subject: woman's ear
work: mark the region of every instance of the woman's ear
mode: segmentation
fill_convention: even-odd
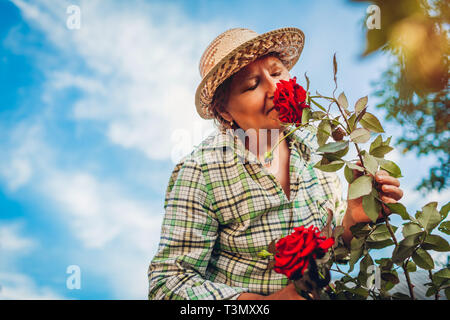
[[[221,117],[225,120],[229,122],[233,120],[232,116],[226,111],[222,112],[220,112]]]

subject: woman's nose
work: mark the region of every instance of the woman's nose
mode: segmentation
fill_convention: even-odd
[[[266,77],[267,88],[266,86],[267,97],[270,99],[273,99],[274,93],[277,87],[276,85],[278,81],[279,80],[275,77],[272,77],[269,73]]]

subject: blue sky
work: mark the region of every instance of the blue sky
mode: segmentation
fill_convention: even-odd
[[[0,2],[0,236],[0,298],[113,299],[145,299],[147,292],[147,267],[157,248],[162,217],[165,188],[176,161],[212,130],[212,123],[201,119],[195,112],[194,96],[200,77],[198,70],[199,58],[210,41],[228,28],[245,27],[260,33],[287,26],[297,27],[305,31],[306,43],[301,58],[290,74],[302,80],[304,72],[308,73],[313,88],[323,93],[332,91],[331,57],[336,51],[339,64],[339,84],[351,103],[368,93],[373,105],[371,82],[377,79],[388,63],[388,58],[378,54],[365,59],[359,58],[364,46],[364,20],[367,4],[354,4],[347,1],[118,1],[108,0],[88,1],[14,0]],[[400,164],[404,177],[401,181],[406,194],[403,202],[414,212],[428,201],[436,200],[443,204],[449,197],[449,192],[431,193],[426,200],[413,189],[436,159],[432,157],[419,158],[394,151],[389,157]],[[67,288],[67,266],[78,265],[81,271],[81,289]],[[69,5],[78,5],[81,11],[80,29],[69,29],[66,24],[69,15],[66,11]],[[401,133],[393,124],[385,124],[385,130],[396,137]],[[382,117],[382,110],[372,111]]]

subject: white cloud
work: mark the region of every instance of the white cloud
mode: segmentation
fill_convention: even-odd
[[[15,177],[15,161],[22,161],[28,164],[30,172],[34,172],[32,179],[24,180],[21,185],[40,199],[40,206],[45,206],[46,211],[54,214],[54,220],[61,228],[70,230],[73,237],[79,241],[82,254],[68,252],[69,257],[73,256],[80,265],[89,265],[88,272],[110,279],[110,284],[116,291],[111,292],[118,298],[145,298],[147,289],[146,270],[159,242],[159,235],[163,212],[163,199],[157,203],[138,198],[129,192],[128,188],[112,177],[105,178],[81,168],[71,169],[58,167],[57,163],[62,159],[62,150],[50,145],[44,139],[44,128],[38,125],[30,126],[24,121],[11,131],[10,141],[7,146],[4,161],[0,162],[0,172],[9,173],[0,176],[7,186],[14,186]],[[1,254],[6,259],[1,265],[3,270],[14,270],[14,264],[18,257],[36,248],[34,241],[19,235],[22,225],[15,223],[2,225],[0,231]],[[25,275],[18,273],[16,277],[6,284],[2,284],[8,293],[4,298],[24,297],[53,297],[50,291],[31,286],[28,291],[21,285],[32,280]],[[9,189],[13,194],[18,191],[17,187]],[[94,255],[89,262],[84,256]]]
[[[11,273],[0,272],[0,299],[5,300],[53,300],[64,299],[64,297],[56,293],[49,287],[41,287],[37,286],[33,279],[26,275],[18,273],[11,272]]]
[[[401,202],[408,208],[408,206],[412,206],[418,209],[422,208],[426,204],[430,202],[438,202],[438,209],[449,201],[450,197],[450,190],[446,189],[440,192],[434,191],[429,192],[425,195],[418,191],[410,187],[402,187],[405,194],[404,198]],[[411,215],[415,212],[410,212]]]
[[[36,2],[13,0],[30,23],[42,30],[54,46],[60,50],[59,56],[66,64],[61,66],[62,70],[55,70],[51,68],[46,71],[48,79],[43,96],[52,97],[60,90],[69,86],[81,89],[83,94],[73,107],[72,116],[79,121],[93,120],[104,126],[104,134],[112,142],[124,148],[138,149],[151,159],[169,159],[172,150],[171,133],[176,129],[185,128],[192,133],[194,121],[201,121],[195,110],[194,97],[196,86],[200,81],[198,66],[203,47],[223,30],[223,25],[218,21],[212,24],[189,21],[177,6],[165,3],[161,4],[136,1],[125,6],[119,2],[109,2],[107,7],[104,2],[94,1],[80,1],[82,24],[80,30],[68,30],[65,25],[67,1],[57,2],[46,0]],[[203,121],[206,131],[212,127],[212,122]],[[83,72],[79,72],[80,65],[89,68]]]
[[[161,220],[150,203],[138,200],[126,195],[124,190],[114,182],[105,182],[91,174],[84,172],[58,172],[54,170],[47,177],[40,187],[40,191],[50,200],[56,210],[65,214],[64,219],[72,229],[74,234],[83,244],[87,248],[102,248],[110,242],[120,237],[130,245],[143,251],[148,250],[152,234],[159,232]]]
[[[14,253],[18,253],[22,254],[30,250],[35,247],[35,242],[31,238],[27,238],[20,235],[19,234],[23,226],[23,223],[15,222],[13,223],[9,222],[1,221],[0,230],[0,252],[2,252],[2,255]]]
[[[148,285],[146,275],[147,267],[157,247],[163,211],[162,200],[157,203],[135,197],[116,177],[106,178],[85,167],[63,167],[62,163],[72,154],[77,155],[77,148],[57,146],[54,139],[55,122],[69,114],[79,130],[88,127],[102,130],[103,136],[114,144],[123,148],[138,150],[151,159],[170,159],[172,147],[177,142],[172,140],[172,132],[179,129],[193,132],[192,139],[185,140],[187,144],[199,143],[198,127],[210,129],[213,124],[202,121],[196,114],[194,103],[195,88],[200,79],[198,68],[199,51],[223,29],[223,24],[217,22],[213,25],[190,22],[175,5],[161,5],[140,1],[124,6],[119,2],[80,1],[82,24],[81,30],[68,30],[65,23],[67,2],[13,0],[32,28],[40,30],[55,48],[56,54],[37,48],[27,49],[20,28],[11,32],[5,44],[16,52],[33,52],[46,79],[42,86],[41,100],[44,104],[34,113],[25,105],[28,116],[12,126],[0,167],[0,177],[13,194],[23,187],[41,199],[42,205],[53,214],[57,223],[68,229],[81,245],[79,253],[68,252],[68,256],[84,267],[83,271],[107,278],[116,298],[146,298]],[[27,275],[10,272],[11,280],[3,285],[5,298],[54,297],[54,293],[36,287]],[[77,101],[65,101],[64,90],[73,88],[82,93]],[[109,159],[92,159],[87,153],[86,162],[92,163],[95,169]],[[15,247],[26,244],[17,240]],[[28,292],[23,286],[29,282]]]
[[[32,278],[25,274],[15,271],[16,261],[31,253],[39,247],[37,240],[23,235],[24,232],[25,222],[21,220],[16,220],[10,221],[2,220],[0,224],[0,300],[5,299],[63,299],[63,297],[55,293],[54,290],[47,286],[40,286],[36,284]]]
[[[4,141],[8,144],[2,144],[2,158],[0,164],[0,176],[5,182],[9,190],[15,191],[24,185],[30,182],[35,173],[33,168],[36,164],[42,162],[39,156],[46,152],[45,148],[41,142],[42,134],[42,128],[38,120],[33,118],[16,124],[13,128],[1,128],[8,132],[9,141]]]

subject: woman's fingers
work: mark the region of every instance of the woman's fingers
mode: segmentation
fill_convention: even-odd
[[[403,197],[403,191],[399,188],[400,184],[399,180],[389,175],[385,170],[381,170],[376,173],[375,177],[375,181],[379,184],[378,190],[381,191],[380,195],[380,199],[385,203],[395,203]]]
[[[392,198],[393,199],[397,201],[401,199],[403,196],[403,191],[399,188],[395,186],[391,185],[385,185],[385,184],[381,186],[381,192],[382,190],[381,198],[386,197]]]
[[[377,189],[379,192],[379,196],[382,202],[387,203],[395,203],[403,197],[403,190],[398,187],[400,187],[400,183],[398,179],[394,177],[390,176],[388,172],[384,170],[380,170],[376,172],[374,179],[377,183]],[[355,179],[356,178],[364,173],[357,170],[353,170]],[[361,162],[357,160],[356,165],[361,166]]]
[[[398,200],[392,197],[390,197],[386,195],[381,195],[381,197],[380,198],[383,203],[397,203]]]
[[[393,185],[394,186],[399,187],[400,185],[400,183],[398,179],[391,176],[385,171],[383,170],[381,170],[377,172],[375,176],[375,181],[381,184]]]

